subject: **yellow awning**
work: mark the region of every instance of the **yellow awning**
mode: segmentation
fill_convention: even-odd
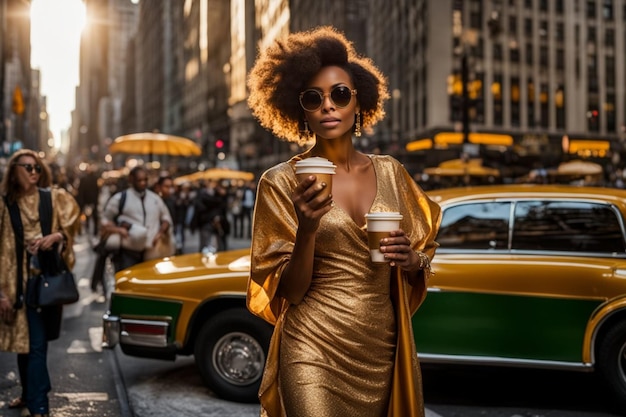
[[[606,141],[594,140],[582,140],[570,139],[569,144],[569,154],[576,154],[582,151],[602,151],[607,152],[610,148],[610,142]]]
[[[416,140],[408,143],[406,146],[406,150],[409,151],[415,151],[428,149],[432,148],[432,140],[430,139],[419,139],[421,140]]]
[[[451,132],[444,132],[434,135],[434,144],[436,145],[463,144],[463,133]]]
[[[463,132],[442,132],[435,135],[433,139],[421,139],[410,142],[406,145],[407,151],[415,151],[427,149],[434,147],[444,148],[450,145],[459,145],[463,144]],[[488,133],[470,133],[468,137],[469,142],[473,144],[477,144],[497,146],[513,146],[513,137],[509,135]]]

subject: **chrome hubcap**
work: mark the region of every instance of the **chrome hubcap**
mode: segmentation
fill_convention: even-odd
[[[242,386],[252,384],[261,377],[265,363],[265,355],[262,347],[255,339],[244,333],[238,332],[233,332],[225,335],[217,341],[212,358],[214,367],[220,376],[232,384]]]

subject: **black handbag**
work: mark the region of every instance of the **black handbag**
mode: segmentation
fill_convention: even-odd
[[[41,273],[30,278],[29,281],[27,302],[32,306],[40,307],[55,306],[74,303],[79,300],[79,294],[73,273],[66,266],[55,245],[50,251],[40,251],[36,258],[41,268]]]

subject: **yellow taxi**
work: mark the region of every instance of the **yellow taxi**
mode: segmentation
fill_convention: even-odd
[[[430,280],[427,299],[413,318],[414,335],[421,362],[511,366],[597,372],[619,406],[626,410],[626,191],[606,188],[534,185],[500,185],[436,190],[428,193],[443,208],[442,221],[437,240],[440,244],[433,262],[435,276]],[[250,252],[246,249],[215,254],[190,254],[143,263],[118,274],[108,313],[104,317],[105,347],[120,345],[125,354],[173,359],[176,355],[194,355],[200,372],[207,386],[223,399],[246,402],[255,401],[272,328],[246,311],[245,296]]]

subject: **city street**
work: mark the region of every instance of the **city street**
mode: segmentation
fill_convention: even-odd
[[[53,386],[50,396],[52,415],[56,417],[94,417],[99,416],[122,417],[198,417],[250,417],[259,415],[259,404],[239,404],[218,399],[203,385],[194,364],[193,357],[180,358],[173,362],[134,358],[123,354],[120,350],[101,351],[101,316],[107,306],[91,294],[88,283],[95,257],[85,236],[81,236],[76,245],[77,262],[75,270],[81,293],[81,302],[65,307],[65,317],[61,339],[50,343],[49,362]],[[490,368],[456,368],[424,365],[424,387],[428,417],[526,417],[607,417],[619,415],[611,413],[607,401],[592,375],[575,373],[519,370],[501,370]],[[7,410],[7,402],[19,394],[15,354],[0,353],[0,417],[19,417],[20,410]],[[231,247],[245,247],[249,241],[231,239]],[[186,246],[191,251],[197,244],[197,236],[191,235]]]

